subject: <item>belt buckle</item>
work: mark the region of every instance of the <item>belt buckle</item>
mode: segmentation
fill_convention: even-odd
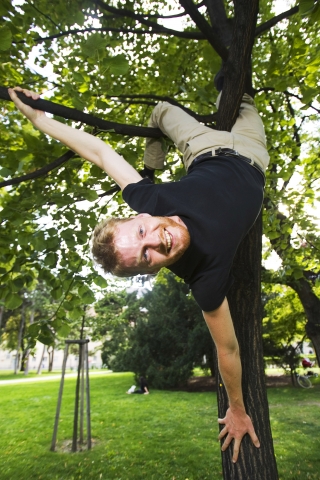
[[[215,152],[216,155],[222,154],[228,156],[240,156],[238,152],[232,149],[227,148],[223,148],[219,147]]]

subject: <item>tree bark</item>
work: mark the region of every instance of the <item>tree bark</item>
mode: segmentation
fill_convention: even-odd
[[[243,373],[242,380],[244,400],[247,412],[252,420],[261,445],[259,450],[253,445],[249,435],[245,436],[241,444],[240,454],[237,463],[232,463],[232,451],[229,447],[222,455],[223,471],[225,480],[277,480],[278,476],[274,453],[269,417],[269,411],[266,391],[262,347],[260,274],[262,239],[262,218],[261,213],[254,226],[242,242],[239,248],[235,258],[232,272],[235,280],[234,284],[229,293],[228,298],[231,313],[240,348]],[[219,374],[218,381],[218,392],[219,418],[223,418],[228,407],[228,399]]]
[[[224,480],[277,480],[278,476],[273,446],[269,417],[269,411],[266,391],[262,348],[261,313],[261,295],[260,288],[262,236],[262,218],[261,213],[253,228],[241,243],[234,261],[233,270],[235,282],[229,293],[228,298],[232,317],[240,347],[243,376],[242,380],[244,401],[247,412],[251,417],[257,434],[260,440],[261,446],[258,450],[247,435],[243,438],[239,458],[236,463],[232,463],[232,447],[221,454]],[[217,129],[230,131],[237,118],[243,93],[246,89],[246,82],[251,81],[250,63],[259,5],[258,0],[238,0],[234,2],[235,8],[234,30],[228,58],[223,65],[223,72],[225,76],[222,96],[218,112]],[[228,406],[228,398],[219,374],[218,375],[218,403],[219,417],[224,418]],[[215,13],[211,10],[210,18]]]
[[[19,368],[20,358],[20,352],[22,340],[22,336],[24,327],[25,319],[25,302],[23,302],[21,309],[21,317],[18,335],[17,346],[17,352],[15,361],[15,365],[14,374],[17,374]]]
[[[50,347],[51,349],[49,350],[49,346],[47,351],[48,353],[48,372],[52,372],[53,368],[54,352],[54,347]]]
[[[4,306],[0,306],[0,331],[2,327],[2,322],[4,310]]]
[[[42,373],[42,364],[45,352],[46,347],[44,344],[43,347],[41,358],[38,366],[37,373],[38,375]]]
[[[242,97],[246,89],[246,82],[251,80],[250,71],[250,64],[259,4],[258,0],[237,0],[235,3],[235,16],[232,42],[229,51],[229,56],[223,67],[223,71],[225,76],[223,91],[218,112],[217,129],[220,130],[230,131],[234,124],[238,116]],[[251,94],[251,91],[245,92]]]
[[[28,375],[29,371],[29,363],[30,349],[28,348],[26,352],[25,366],[24,371],[24,375]],[[32,304],[30,318],[29,324],[32,325],[34,322],[35,310],[34,303],[32,300]]]
[[[232,26],[233,20],[228,19],[226,14],[224,2],[223,0],[205,0],[212,27],[216,34],[222,41],[225,46],[229,46],[231,42],[232,38]]]

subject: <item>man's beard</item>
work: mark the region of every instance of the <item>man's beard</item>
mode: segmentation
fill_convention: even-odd
[[[174,254],[171,254],[169,260],[171,262],[166,265],[167,266],[171,265],[179,260],[183,255],[189,246],[190,244],[190,235],[187,228],[183,225],[179,223],[168,217],[157,217],[160,222],[160,226],[165,229],[172,227],[176,230],[178,229],[179,233],[179,248],[175,250]],[[175,234],[175,240],[177,241],[178,239]]]

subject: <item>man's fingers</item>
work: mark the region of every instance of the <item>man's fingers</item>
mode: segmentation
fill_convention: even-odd
[[[8,89],[8,92],[10,96],[13,101],[22,103],[18,97],[17,98],[16,92],[20,92],[27,96],[28,97],[32,98],[33,100],[37,100],[41,97],[40,96],[38,93],[30,91],[26,89],[22,89],[21,87],[14,87],[13,89],[11,88]]]
[[[222,451],[225,451],[229,446],[233,439],[233,437],[232,436],[228,434],[228,435],[225,440],[221,448]]]
[[[40,98],[40,95],[38,93],[31,91],[27,89],[24,89],[20,87],[14,87],[14,90],[17,91],[21,92],[28,97],[30,97],[34,100],[36,100]]]
[[[249,432],[249,434],[254,445],[258,448],[260,447],[260,443],[258,438],[254,430],[251,432]]]
[[[226,435],[228,431],[227,427],[224,427],[220,432],[218,436],[219,441],[220,440]]]
[[[218,423],[221,424],[225,424],[226,422],[226,418],[220,419],[219,417],[218,419]]]
[[[237,462],[238,457],[240,448],[240,445],[241,441],[239,440],[235,440],[234,445],[232,461],[235,462],[233,463]]]

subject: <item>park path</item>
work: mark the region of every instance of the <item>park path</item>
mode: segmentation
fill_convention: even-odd
[[[45,381],[56,380],[60,380],[61,378],[61,372],[60,374],[54,375],[40,375],[36,377],[24,378],[5,380],[0,380],[0,386],[5,385],[24,383],[38,382]],[[99,372],[91,371],[90,370],[89,375],[89,376],[96,375],[101,375],[101,376],[112,373],[112,371]],[[73,372],[75,373],[69,373],[65,374],[65,378],[73,378],[77,377],[77,372]]]

